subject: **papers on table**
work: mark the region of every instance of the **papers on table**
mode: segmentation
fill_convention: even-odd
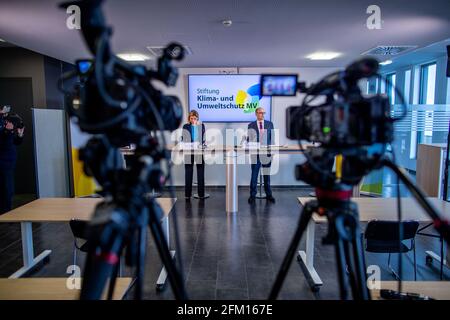
[[[180,142],[179,145],[178,145],[181,150],[186,150],[197,149],[201,148],[201,144],[198,142]]]

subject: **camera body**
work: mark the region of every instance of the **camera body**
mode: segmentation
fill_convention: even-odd
[[[329,104],[325,104],[321,106],[311,107],[291,106],[286,111],[286,134],[289,139],[298,140],[305,140],[319,143],[324,146],[345,147],[371,145],[375,143],[390,143],[393,139],[393,122],[390,116],[390,105],[387,97],[379,95],[366,98],[358,95],[345,101],[334,101]]]
[[[310,146],[304,152],[307,161],[296,166],[295,176],[299,180],[304,181],[318,188],[331,189],[338,185],[340,189],[343,185],[349,186],[358,184],[364,175],[378,167],[386,149],[386,145],[394,140],[394,123],[395,119],[391,117],[391,106],[387,96],[379,94],[371,96],[363,96],[357,82],[361,79],[378,75],[378,60],[371,58],[362,58],[349,65],[345,70],[332,73],[326,76],[311,86],[307,87],[302,83],[296,83],[297,75],[261,75],[261,85],[263,95],[276,96],[293,96],[293,92],[305,93],[301,106],[292,106],[286,109],[286,136],[290,139],[300,141],[304,140],[320,144],[316,146]],[[319,96],[321,101],[313,103]]]
[[[116,58],[110,66],[96,66],[93,61],[85,60],[78,60],[76,64],[77,68],[77,74],[80,80],[75,86],[73,91],[66,95],[66,103],[70,115],[78,118],[81,131],[93,134],[107,134],[112,135],[116,132],[120,132],[121,140],[120,145],[132,143],[141,136],[153,130],[159,129],[155,113],[158,112],[164,125],[164,129],[172,131],[178,128],[182,120],[183,113],[181,103],[176,96],[164,95],[150,84],[150,80],[156,79],[170,85],[175,84],[178,74],[177,69],[172,66],[168,57],[163,55],[160,59],[158,71],[154,72],[148,70],[143,66],[136,66],[123,64]],[[102,68],[102,84],[98,83],[99,77],[96,68]],[[142,98],[144,93],[148,99]],[[164,74],[160,73],[160,69]],[[102,94],[102,90],[106,92]]]

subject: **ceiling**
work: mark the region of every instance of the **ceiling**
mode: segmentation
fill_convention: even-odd
[[[364,52],[378,45],[415,45],[420,48],[450,38],[450,0],[380,0],[375,2],[381,7],[382,30],[369,30],[365,24],[369,15],[365,10],[374,0],[317,0],[313,1],[287,0],[168,0],[139,1],[109,0],[104,3],[104,11],[108,22],[114,29],[112,44],[115,53],[130,51],[147,54],[146,46],[161,46],[176,40],[190,47],[194,53],[178,65],[188,67],[306,67],[310,66],[337,67],[344,66]],[[51,0],[0,0],[0,37],[13,44],[69,62],[88,55],[79,32],[66,27],[67,14],[56,6],[61,1]],[[335,51],[343,54],[338,58],[330,61],[311,61],[305,56],[316,51]],[[220,22],[225,19],[232,19],[233,25],[227,28]]]

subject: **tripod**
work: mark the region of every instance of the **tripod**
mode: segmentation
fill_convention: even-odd
[[[366,300],[371,299],[366,285],[365,264],[362,242],[360,235],[359,222],[359,216],[357,206],[354,202],[350,201],[352,190],[351,186],[340,184],[336,184],[332,190],[325,190],[320,188],[316,188],[317,200],[313,200],[306,203],[301,213],[297,229],[290,244],[275,281],[270,294],[269,299],[276,299],[280,291],[289,269],[291,262],[296,254],[298,245],[302,237],[313,214],[316,213],[322,216],[326,216],[328,220],[328,233],[323,240],[323,244],[331,244],[335,246],[337,265],[338,280],[340,288],[340,295],[341,299],[345,300],[349,299],[349,293],[348,284],[350,287],[353,299],[358,300]]]
[[[166,242],[164,233],[160,223],[161,219],[164,215],[155,198],[148,195],[151,188],[158,188],[161,184],[161,173],[157,162],[152,162],[150,157],[137,156],[129,170],[121,168],[117,161],[106,162],[100,161],[92,162],[106,167],[114,173],[102,181],[104,185],[109,187],[109,198],[97,205],[90,223],[88,241],[89,245],[80,298],[85,299],[100,299],[107,282],[109,279],[108,299],[112,298],[119,265],[119,258],[126,249],[126,263],[131,266],[136,266],[135,279],[135,299],[142,299],[145,258],[147,239],[147,227],[149,227],[157,248],[160,257],[164,265],[176,299],[187,299],[184,289],[184,282],[175,265]],[[115,148],[107,148],[108,152],[106,158],[117,158],[119,151]],[[91,144],[86,148],[92,148]]]
[[[182,279],[175,266],[164,238],[164,234],[160,224],[160,219],[163,213],[161,209],[154,199],[150,199],[146,207],[142,208],[141,214],[135,220],[129,218],[130,213],[116,207],[111,203],[104,202],[99,205],[91,222],[91,233],[97,235],[91,239],[83,279],[83,283],[80,299],[100,299],[107,282],[109,278],[108,300],[112,298],[119,267],[118,262],[121,255],[125,249],[127,264],[136,266],[135,283],[135,299],[139,300],[142,298],[143,286],[145,253],[147,241],[146,231],[149,227],[159,253],[167,272],[176,299],[186,299]]]

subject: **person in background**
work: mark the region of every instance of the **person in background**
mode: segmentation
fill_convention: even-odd
[[[198,194],[200,199],[205,199],[205,192],[204,169],[205,167],[203,155],[189,155],[184,157],[185,169],[185,197],[188,202],[192,195],[193,168],[195,163],[197,167]],[[194,142],[199,142],[202,146],[205,145],[205,125],[199,123],[199,115],[197,111],[194,110],[188,113],[188,123],[184,124],[183,127],[182,141],[187,143]]]
[[[264,108],[259,107],[255,110],[256,120],[248,124],[248,142],[258,142],[262,145],[272,145],[272,135],[274,127],[272,122],[264,120],[265,112]],[[270,154],[260,155],[259,154],[255,157],[251,157],[251,171],[250,196],[248,200],[249,204],[254,204],[257,191],[257,180],[261,166],[267,170],[270,170],[271,163]],[[266,171],[265,175],[263,169],[264,188],[266,195],[266,200],[270,202],[274,203],[275,199],[272,195],[270,184],[270,176]]]
[[[12,200],[14,193],[14,171],[16,163],[17,154],[16,153],[16,146],[22,143],[24,132],[23,122],[21,125],[21,118],[14,114],[10,114],[10,107],[5,105],[0,111],[0,214],[10,211],[12,207]]]

